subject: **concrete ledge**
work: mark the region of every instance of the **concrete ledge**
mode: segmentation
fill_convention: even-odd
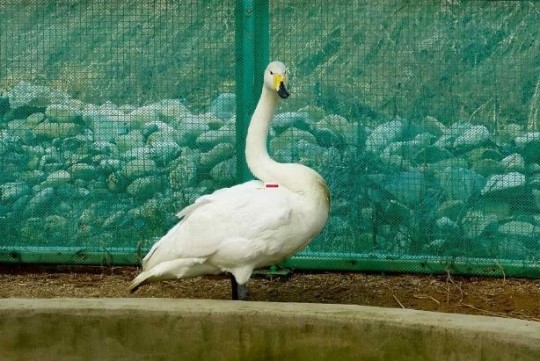
[[[491,317],[446,314],[409,310],[368,307],[363,306],[169,299],[5,299],[0,301],[0,360],[131,360],[358,360],[503,360],[540,361],[540,323]]]

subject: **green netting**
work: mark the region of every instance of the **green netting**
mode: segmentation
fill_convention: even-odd
[[[285,265],[304,268],[532,275],[540,275],[540,80],[539,3],[522,1],[270,1],[268,20],[265,1],[37,1],[7,0],[0,4],[0,232],[0,262],[134,263],[176,221],[174,213],[204,193],[242,181],[242,137],[243,123],[259,93],[260,71],[269,56],[288,63],[291,98],[282,103],[273,123],[270,150],[277,160],[303,163],[317,169],[328,181],[333,196],[330,222],[320,237]],[[236,101],[243,106],[236,115]]]
[[[2,1],[0,24],[1,28],[0,81],[2,85],[0,150],[1,154],[0,261],[105,262],[137,263],[153,242],[176,222],[175,213],[201,195],[236,182],[235,156],[235,22],[233,1],[153,1],[110,1],[106,0],[50,1]]]
[[[492,273],[538,274],[540,263],[539,222],[540,190],[538,186],[540,151],[539,124],[540,86],[539,3],[491,1],[320,1],[302,5],[288,1],[274,1],[272,5],[272,56],[286,58],[290,64],[292,89],[296,96],[284,107],[289,112],[278,115],[273,151],[278,159],[304,162],[318,169],[329,182],[333,197],[330,221],[322,236],[288,264],[305,267],[416,271],[449,271]]]

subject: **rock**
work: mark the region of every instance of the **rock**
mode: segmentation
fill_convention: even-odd
[[[13,202],[20,198],[29,194],[31,188],[26,182],[22,181],[14,181],[16,182],[11,182],[0,184],[0,200],[3,202]]]
[[[486,147],[478,147],[480,148],[475,148],[469,151],[465,155],[466,159],[472,162],[484,159],[488,159],[492,160],[499,161],[503,158],[501,153],[497,149]]]
[[[270,149],[274,152],[278,152],[282,151],[293,152],[293,149],[300,140],[303,140],[307,142],[312,144],[316,144],[317,142],[314,136],[310,133],[306,131],[295,128],[290,128],[277,136],[273,137],[270,141]]]
[[[452,153],[446,149],[434,145],[430,145],[420,150],[415,154],[414,159],[415,162],[420,164],[425,163],[436,163],[453,157]]]
[[[525,171],[525,161],[523,157],[519,154],[518,153],[514,153],[502,159],[500,163],[506,172],[513,172],[511,171],[521,172]]]
[[[182,117],[189,115],[188,109],[177,99],[166,99],[159,102],[159,110],[158,115],[160,120],[170,125],[176,126]]]
[[[496,231],[498,223],[497,218],[493,215],[486,215],[479,211],[470,211],[462,218],[462,227],[465,237],[469,239],[475,239],[486,233],[491,233]]]
[[[11,108],[16,109],[24,106],[29,107],[33,107],[44,108],[53,103],[62,103],[67,102],[70,98],[66,93],[46,86],[34,85],[25,82],[21,82],[13,87],[7,94]]]
[[[87,198],[90,194],[90,190],[80,186],[76,186],[68,183],[65,183],[56,187],[55,188],[56,196],[61,199],[71,200],[72,203],[74,199],[82,199]],[[98,194],[93,194],[94,198]]]
[[[504,168],[501,163],[492,159],[483,159],[476,161],[472,164],[471,169],[477,173],[485,177],[489,177],[495,174],[504,172]]]
[[[484,187],[481,192],[482,195],[495,194],[503,192],[514,191],[521,190],[525,186],[526,180],[524,175],[518,172],[509,172],[511,173],[492,175],[487,181]]]
[[[220,185],[225,186],[229,186],[233,184],[236,180],[236,158],[231,158],[224,161],[214,166],[210,172],[211,177],[215,181]]]
[[[408,160],[401,156],[397,154],[388,154],[384,153],[386,154],[381,154],[380,160],[383,165],[393,172],[395,168],[395,170],[410,169],[414,168],[410,160]]]
[[[233,156],[235,151],[235,147],[231,144],[227,143],[222,143],[217,145],[209,151],[205,153],[201,154],[200,162],[203,167],[212,167],[221,162]]]
[[[130,119],[126,114],[122,112],[112,103],[106,103],[101,106],[87,105],[82,111],[83,120],[93,132],[94,141],[101,141],[114,142],[114,139],[119,135],[128,133],[128,126]]]
[[[75,179],[82,179],[87,180],[95,178],[98,174],[98,173],[97,169],[93,166],[89,164],[81,163],[76,163],[71,166],[69,170],[70,170],[71,176]]]
[[[50,232],[57,232],[65,234],[67,230],[68,222],[68,221],[65,217],[58,215],[49,215],[45,217],[44,222],[45,230],[49,231]]]
[[[317,140],[318,144],[325,147],[339,147],[345,144],[344,138],[340,135],[327,128],[319,128],[315,130],[314,129],[313,133]]]
[[[540,209],[540,190],[538,189],[533,189],[532,191],[532,195],[534,203],[537,209]],[[538,221],[539,225],[540,223],[540,218]]]
[[[442,203],[439,207],[436,214],[440,217],[446,217],[451,219],[455,221],[460,218],[464,213],[466,209],[466,206],[464,202],[460,200],[450,200]]]
[[[540,162],[540,132],[529,132],[515,138],[515,143],[522,151],[520,152],[526,161],[527,162]]]
[[[45,120],[45,114],[41,112],[37,112],[29,115],[26,119],[26,123],[32,126],[34,126],[40,123]]]
[[[208,125],[201,116],[197,115],[188,115],[183,117],[177,127],[176,132],[176,140],[180,146],[187,146],[194,147],[196,143],[196,139],[205,132],[210,130]]]
[[[176,142],[172,141],[154,141],[147,145],[148,153],[152,159],[156,160],[160,164],[164,165],[168,163],[177,157],[181,150],[181,148]]]
[[[235,134],[231,132],[224,132],[220,130],[211,130],[206,132],[205,132],[198,136],[196,140],[196,144],[201,150],[205,151],[209,150],[218,144],[223,143],[235,144]]]
[[[9,100],[10,99],[6,96],[0,95],[0,119],[7,113],[10,107]]]
[[[132,130],[126,134],[119,134],[114,138],[114,142],[118,148],[119,151],[123,153],[133,148],[144,147],[144,138],[141,130]]]
[[[55,187],[62,184],[67,183],[71,181],[71,174],[68,172],[64,170],[59,170],[53,172],[49,174],[43,184],[44,187]]]
[[[104,141],[99,141],[91,143],[90,149],[92,153],[97,154],[101,154],[109,156],[117,155],[118,153],[118,147],[114,144],[110,142]]]
[[[163,143],[175,143],[175,132],[173,131],[170,132],[166,131],[161,131],[161,130],[153,133],[148,136],[147,139],[146,143],[148,144],[152,144],[160,142]]]
[[[391,121],[378,126],[372,132],[367,138],[366,143],[366,151],[371,152],[377,152],[381,150],[386,147],[390,143],[395,141],[402,135],[404,128],[403,123],[399,120],[394,120],[396,121]]]
[[[386,146],[380,155],[382,160],[388,159],[392,156],[397,155],[406,160],[410,160],[425,146],[414,140],[410,141],[405,141],[393,142]]]
[[[323,148],[318,145],[302,139],[297,142],[296,146],[296,150],[298,154],[300,162],[311,167],[317,168],[324,164],[335,164],[336,160],[340,156],[340,152],[335,148]]]
[[[13,203],[11,207],[12,212],[18,216],[20,212],[21,214],[26,207],[31,198],[31,194],[26,194],[16,199]]]
[[[479,194],[485,183],[485,179],[474,172],[464,168],[458,167],[447,167],[444,171],[435,174],[435,177],[439,179],[440,184],[446,195],[448,200],[458,200],[467,201],[471,196]]]
[[[161,107],[158,103],[154,103],[140,107],[132,111],[126,116],[126,120],[130,129],[141,129],[151,123],[155,121],[159,121]]]
[[[278,134],[290,128],[294,128],[304,130],[309,130],[311,121],[308,113],[292,112],[285,112],[275,115],[272,121],[272,126]]]
[[[469,164],[465,159],[458,157],[453,157],[429,164],[424,165],[427,172],[432,174],[436,174],[443,171],[449,167],[453,167],[468,168]]]
[[[107,177],[106,184],[108,190],[114,192],[124,192],[129,183],[129,179],[122,173],[124,172],[113,172]]]
[[[454,140],[453,146],[457,148],[467,148],[479,146],[485,143],[489,140],[490,136],[489,130],[485,126],[481,125],[472,126],[466,130],[459,136]]]
[[[86,156],[89,151],[88,147],[91,147],[91,139],[89,139],[83,135],[75,135],[77,136],[59,139],[59,144],[56,145],[62,152],[85,153]]]
[[[113,213],[109,216],[109,217],[105,219],[102,225],[102,228],[106,230],[114,229],[118,229],[126,226],[132,219],[131,215],[124,211],[117,211]]]
[[[394,196],[399,202],[412,206],[417,206],[425,193],[426,183],[423,173],[414,171],[402,172],[391,176],[389,180],[383,185],[384,189]]]
[[[442,135],[436,142],[435,141],[433,145],[440,148],[451,149],[453,150],[453,143],[455,139],[453,136],[449,135]]]
[[[391,221],[391,222],[408,224],[413,216],[413,212],[411,208],[401,203],[391,199],[389,200],[385,209],[384,210],[384,218]]]
[[[530,238],[524,239],[516,239],[508,236],[498,242],[497,254],[502,258],[515,260],[519,262],[523,262],[523,260],[529,260],[536,259],[537,257],[532,249],[526,247],[525,244],[528,244],[530,242]]]
[[[503,219],[510,216],[512,212],[512,206],[511,201],[505,201],[507,200],[488,198],[484,197],[476,201],[473,206],[471,210],[477,210],[487,214],[493,215],[497,217],[497,219]]]
[[[48,121],[45,121],[35,126],[33,130],[36,135],[39,136],[50,139],[56,138],[60,138],[71,137],[76,135],[80,132],[79,126],[73,123],[52,123]]]
[[[116,171],[120,170],[122,163],[119,159],[103,159],[99,162],[99,166],[100,170],[106,174],[109,174]]]
[[[315,123],[315,132],[327,129],[337,136],[340,141],[343,140],[344,143],[350,145],[358,146],[360,142],[364,142],[366,132],[365,127],[358,123],[352,123],[342,116],[336,115],[328,115],[321,119],[319,122]],[[340,145],[338,143],[334,145]],[[325,145],[321,143],[321,145]]]
[[[186,147],[182,148],[180,156],[171,162],[169,166],[170,171],[169,176],[169,183],[174,190],[197,186],[198,176],[198,169],[200,157],[200,152],[197,150],[193,150]]]
[[[26,215],[31,215],[38,214],[41,209],[47,206],[51,207],[51,202],[53,198],[55,193],[53,187],[49,187],[40,191],[31,198],[26,207],[25,212]]]
[[[540,132],[528,132],[515,137],[514,141],[517,146],[523,148],[532,142],[539,142],[540,140]]]
[[[153,155],[151,147],[144,146],[142,147],[138,147],[126,150],[121,156],[122,159],[126,161],[133,160],[133,159],[152,158]]]
[[[540,188],[540,174],[532,174],[532,175],[528,177],[527,181],[529,186],[533,188]]]
[[[517,137],[523,134],[523,128],[521,125],[513,123],[509,123],[511,124],[506,124],[502,126],[502,129],[499,129],[497,133],[497,138],[500,142],[505,143],[509,143],[513,141]]]
[[[20,173],[18,176],[19,180],[22,181],[29,183],[30,185],[34,185],[39,183],[46,179],[46,175],[43,171],[35,169],[34,169],[24,172]]]
[[[435,221],[434,234],[433,236],[440,239],[447,239],[457,237],[460,231],[459,226],[455,221],[447,217],[441,217]]]
[[[210,106],[210,112],[220,119],[224,121],[228,120],[234,116],[236,112],[236,97],[234,93],[221,93],[217,98],[213,100]]]
[[[520,239],[526,238],[531,239],[535,239],[538,234],[538,229],[532,224],[528,222],[520,221],[510,221],[499,226],[498,231],[501,235],[511,238],[516,239]]]
[[[44,225],[43,218],[39,217],[29,217],[28,219],[24,220],[20,229],[20,236],[28,242],[37,242],[37,244],[42,244],[48,241],[43,239],[44,229]]]
[[[174,138],[175,134],[175,129],[171,126],[164,122],[160,121],[154,121],[146,123],[142,126],[142,133],[145,138],[150,138],[155,132],[161,132],[161,136],[158,136],[156,140],[162,140],[166,138],[168,140]]]
[[[154,160],[146,158],[142,158],[136,159],[130,161],[126,163],[122,171],[125,176],[129,179],[133,179],[153,174],[157,174],[158,170],[157,164]]]
[[[430,116],[426,116],[422,121],[421,126],[424,131],[434,135],[438,137],[442,136],[446,131],[446,126],[440,122],[435,118]]]
[[[461,122],[456,122],[446,129],[446,131],[443,136],[449,136],[453,138],[454,140],[461,136],[462,135],[474,126],[471,123],[467,122],[463,122],[459,121]]]
[[[157,176],[149,176],[136,179],[128,185],[127,190],[126,188],[127,193],[139,199],[145,199],[149,198],[162,189],[163,182],[161,178]]]
[[[37,136],[25,119],[16,119],[7,123],[8,135],[20,138],[25,144],[34,144]]]
[[[61,123],[77,123],[81,122],[82,118],[82,113],[80,109],[73,106],[69,104],[53,104],[49,105],[45,111],[45,115],[50,122]]]
[[[309,117],[309,118],[316,122],[320,121],[326,114],[324,109],[320,107],[312,105],[308,105],[298,110],[298,112],[303,113],[307,113]]]

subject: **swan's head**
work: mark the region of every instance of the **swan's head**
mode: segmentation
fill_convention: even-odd
[[[282,63],[278,61],[272,61],[267,67],[265,71],[264,78],[264,83],[266,87],[276,92],[282,98],[286,98],[290,95],[286,87],[287,75],[286,70],[286,66]]]

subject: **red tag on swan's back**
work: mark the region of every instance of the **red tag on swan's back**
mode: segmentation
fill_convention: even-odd
[[[265,183],[265,188],[279,188],[279,184],[275,183]]]

